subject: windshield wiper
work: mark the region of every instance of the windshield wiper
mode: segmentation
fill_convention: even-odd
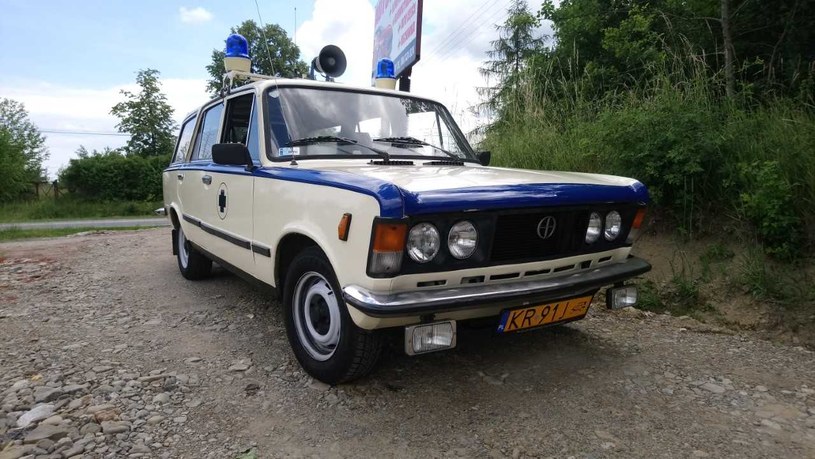
[[[327,143],[350,144],[356,144],[356,141],[348,138],[335,136],[318,136],[314,137],[306,137],[292,140],[286,145],[290,147],[305,146],[312,145],[320,143]]]
[[[382,157],[385,163],[390,162],[390,156],[387,152],[368,145],[362,144],[355,140],[349,138],[336,136],[318,136],[314,137],[308,137],[292,140],[288,143],[288,147],[305,146],[323,143],[336,143],[339,145],[356,145],[367,149],[377,154]]]
[[[413,137],[407,136],[402,136],[398,137],[382,137],[373,139],[374,142],[387,142],[394,146],[427,146],[440,151],[453,158],[459,159],[458,156],[442,148]]]

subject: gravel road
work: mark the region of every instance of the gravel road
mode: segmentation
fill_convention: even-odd
[[[461,330],[458,350],[415,358],[405,357],[395,345],[372,376],[356,383],[332,388],[312,380],[298,368],[286,341],[278,304],[236,277],[220,271],[207,281],[187,282],[177,272],[167,228],[0,244],[0,458],[131,457],[234,458],[248,450],[246,457],[448,457],[757,457],[815,458],[815,354],[807,349],[765,342],[749,334],[736,334],[691,320],[633,310],[608,312],[596,305],[587,320],[554,329],[498,337],[486,330]]]

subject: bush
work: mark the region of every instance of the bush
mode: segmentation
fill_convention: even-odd
[[[795,213],[793,187],[786,180],[777,161],[757,161],[749,164],[739,164],[743,186],[743,190],[740,196],[742,207],[742,214],[753,223],[759,236],[762,240],[768,253],[783,259],[795,259],[800,246],[801,233],[800,235],[801,220]]]
[[[779,98],[758,102],[746,100],[722,101],[714,88],[705,79],[656,68],[648,83],[597,99],[587,100],[584,96],[585,77],[531,74],[517,90],[526,103],[507,107],[501,118],[486,130],[484,146],[492,151],[495,164],[499,166],[615,174],[638,179],[648,186],[654,206],[680,230],[692,236],[702,225],[703,217],[711,217],[717,228],[729,226],[726,220],[748,222],[769,253],[777,258],[788,259],[806,255],[815,242],[815,215],[811,211],[815,201],[815,110],[791,99]]]
[[[155,201],[162,199],[162,172],[170,162],[170,155],[153,157],[125,156],[116,151],[105,151],[107,152],[82,155],[77,159],[72,159],[67,167],[60,172],[59,181],[69,192],[79,197],[101,200]]]

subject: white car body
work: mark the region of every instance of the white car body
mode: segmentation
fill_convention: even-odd
[[[529,304],[535,300],[522,298],[523,291],[559,287],[562,296],[564,282],[577,281],[605,266],[617,266],[618,272],[604,280],[615,284],[648,270],[647,262],[620,272],[629,261],[630,242],[599,251],[585,251],[569,256],[512,263],[501,263],[429,272],[400,273],[390,277],[370,276],[367,270],[372,244],[372,229],[376,218],[420,220],[422,215],[497,211],[502,209],[578,205],[587,201],[607,205],[622,202],[642,208],[647,200],[646,188],[636,180],[606,175],[490,168],[472,161],[450,165],[423,165],[421,159],[411,166],[372,163],[371,158],[323,158],[291,157],[297,161],[281,161],[268,143],[269,110],[260,110],[268,93],[290,87],[362,92],[371,95],[406,96],[401,92],[370,88],[352,88],[332,83],[279,79],[259,82],[236,89],[224,99],[215,99],[188,117],[196,133],[185,140],[189,146],[198,146],[204,110],[250,93],[254,101],[253,116],[257,116],[258,154],[251,167],[215,164],[211,159],[195,160],[193,149],[179,143],[174,163],[163,173],[165,211],[176,229],[182,229],[187,240],[218,263],[264,285],[281,289],[281,277],[295,249],[305,243],[316,245],[330,262],[343,293],[348,312],[356,326],[365,330],[411,325],[426,321],[461,320],[499,315],[508,305],[499,295],[492,299],[493,292],[515,292],[515,305]],[[352,216],[346,241],[338,238],[338,225],[345,214]],[[387,307],[423,303],[430,309],[408,308],[389,314]],[[217,136],[222,142],[228,108],[222,113]],[[473,278],[482,280],[476,285],[462,282]],[[599,289],[596,282],[586,291]]]

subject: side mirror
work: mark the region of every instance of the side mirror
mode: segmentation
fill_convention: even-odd
[[[491,152],[489,151],[479,151],[481,152],[477,152],[477,157],[479,161],[483,166],[487,166],[490,164],[491,156]]]
[[[244,144],[238,143],[221,143],[212,145],[212,159],[216,164],[225,165],[246,166],[249,170],[254,164],[248,149]]]

